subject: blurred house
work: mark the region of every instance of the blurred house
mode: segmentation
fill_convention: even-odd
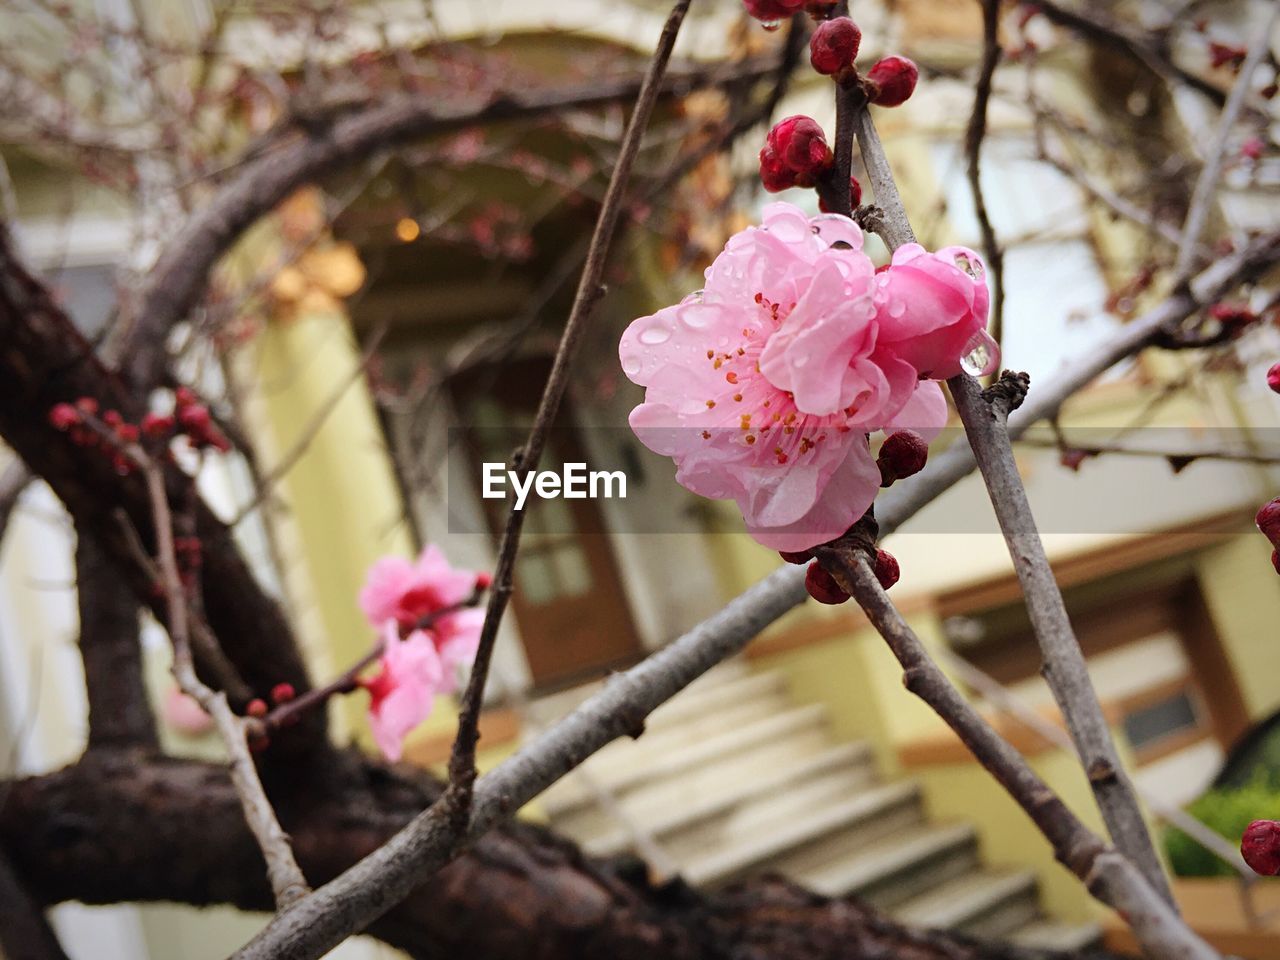
[[[481,497],[481,464],[505,461],[520,442],[545,378],[623,112],[603,109],[558,124],[518,123],[418,143],[328,185],[347,202],[330,226],[319,194],[302,192],[232,257],[242,279],[272,273],[235,348],[193,359],[185,371],[241,417],[256,445],[259,472],[292,463],[253,510],[253,470],[237,458],[207,468],[201,484],[292,614],[318,677],[358,660],[371,642],[354,597],[372,560],[438,543],[456,565],[491,568],[505,503]],[[1102,914],[1022,815],[937,719],[903,689],[896,664],[856,609],[802,606],[653,717],[643,738],[612,745],[530,809],[598,853],[639,852],[656,872],[711,886],[754,871],[778,870],[825,894],[862,893],[904,919],[1035,945],[1081,948],[1100,941]],[[670,462],[647,452],[624,426],[640,392],[618,370],[616,340],[627,322],[698,287],[697,270],[735,221],[704,202],[755,207],[766,201],[730,178],[751,168],[759,135],[749,134],[728,159],[703,164],[694,185],[635,203],[544,466],[573,461],[627,473],[626,499],[547,500],[531,507],[482,727],[485,765],[495,763],[583,698],[605,676],[678,637],[780,562],[745,536],[733,505],[707,503],[675,485]],[[1104,455],[1067,468],[1049,431],[1019,450],[1019,464],[1107,716],[1140,788],[1167,805],[1186,804],[1209,784],[1231,743],[1280,706],[1280,587],[1250,517],[1280,486],[1275,467],[1198,459],[1175,472],[1165,457]],[[1005,362],[1042,383],[1161,297],[1160,281],[1138,282],[1166,249],[1147,231],[1090,200],[1102,190],[1122,193],[1139,209],[1187,202],[1208,109],[1193,97],[1170,97],[1154,75],[1055,38],[1048,24],[1033,22],[1035,87],[1015,68],[1001,72],[982,167],[988,207],[1006,253]],[[886,543],[904,570],[893,595],[920,634],[965,687],[997,681],[1049,724],[1060,726],[1007,556],[979,480],[973,476],[931,504]],[[85,728],[75,636],[71,533],[50,493],[37,485],[26,492],[0,552],[0,731],[22,773],[45,769],[76,757]],[[1257,331],[1208,365],[1203,354],[1148,354],[1109,373],[1065,409],[1059,425],[1069,444],[1275,452],[1280,405],[1261,375],[1280,349],[1276,330]],[[864,61],[894,51],[916,58],[931,78],[904,108],[876,114],[923,244],[981,244],[962,152],[980,33],[977,6],[905,0],[864,20]],[[662,22],[665,5],[525,4],[509,6],[436,3],[436,23],[404,22],[415,43],[443,35],[525,74],[576,75],[640,65]],[[102,327],[131,235],[128,212],[38,154],[5,150],[19,204],[20,238],[88,332]],[[67,909],[59,915],[71,943],[110,943],[119,957],[219,957],[259,921],[174,908]],[[991,716],[1088,823],[1100,826],[1084,776],[1068,751],[991,707]],[[1275,221],[1274,168],[1228,170],[1214,237]],[[745,50],[734,2],[696,12],[676,53],[688,63]],[[248,63],[286,65],[300,54],[259,22],[233,23],[228,46]],[[800,75],[778,114],[808,113],[834,129],[828,84]],[[446,754],[455,719],[442,707],[409,746],[411,760],[436,765]],[[1070,137],[1069,176],[1039,157],[1045,124],[1070,128],[1084,117],[1095,137]],[[365,741],[358,696],[333,711],[342,734]],[[377,40],[348,35],[325,51],[340,60],[376,51]],[[147,634],[158,696],[166,688],[164,639]],[[662,107],[672,117],[723,107],[696,97]],[[1187,162],[1152,181],[1149,152]],[[376,956],[380,948],[354,942],[341,956]],[[169,732],[175,750],[212,749]],[[813,209],[814,199],[797,191],[782,198]]]

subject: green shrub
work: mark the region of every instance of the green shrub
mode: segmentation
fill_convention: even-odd
[[[1227,839],[1233,846],[1237,846],[1246,827],[1255,819],[1280,819],[1280,788],[1268,784],[1264,777],[1251,784],[1240,788],[1210,790],[1188,806],[1187,812]],[[1176,828],[1168,827],[1164,833],[1164,844],[1174,875],[1187,877],[1231,876],[1234,871],[1192,838]]]

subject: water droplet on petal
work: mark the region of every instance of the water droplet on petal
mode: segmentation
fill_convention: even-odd
[[[984,276],[984,268],[981,262],[962,253],[954,255],[954,261],[957,267],[958,267],[972,278],[976,280],[982,280]]]
[[[761,24],[764,30],[771,32],[777,31],[781,25],[781,21],[777,20],[761,21]]]
[[[633,377],[640,373],[641,363],[633,354],[622,358],[622,367],[624,374],[629,377]]]
[[[889,316],[895,318],[900,318],[906,311],[906,306],[905,301],[896,299],[890,301],[887,308]]]
[[[972,376],[983,376],[993,373],[1000,364],[1000,347],[986,330],[980,330],[966,343],[960,361],[963,371]]]
[[[656,323],[647,327],[640,332],[638,338],[640,343],[650,346],[660,345],[670,339],[672,331],[667,325],[660,323]]]
[[[683,298],[680,302],[683,305],[693,303],[702,303],[706,292],[702,289],[694,291]]]

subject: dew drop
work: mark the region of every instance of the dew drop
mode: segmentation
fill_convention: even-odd
[[[702,288],[694,291],[683,298],[680,302],[683,305],[694,303],[700,303],[704,302],[705,292]]]
[[[760,23],[764,30],[771,32],[775,32],[781,27],[781,20],[767,20]]]
[[[984,275],[984,269],[981,262],[973,259],[964,254],[956,254],[954,257],[955,264],[963,271],[972,278],[976,280],[982,280]]]
[[[888,305],[888,314],[894,318],[900,318],[906,311],[906,305],[904,301],[895,299],[890,301]]]
[[[651,346],[659,345],[670,339],[672,330],[664,324],[656,323],[641,331],[638,337],[640,343]]]
[[[633,356],[629,355],[622,359],[622,367],[624,374],[629,377],[633,377],[639,374],[641,367],[639,359]]]
[[[962,369],[971,376],[983,376],[993,373],[1000,363],[1000,348],[993,338],[984,330],[980,330],[966,343],[960,361]]]

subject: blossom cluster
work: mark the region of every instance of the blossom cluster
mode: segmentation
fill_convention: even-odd
[[[915,243],[901,246],[887,265],[878,269],[863,249],[863,232],[851,218],[832,213],[811,218],[789,203],[766,207],[762,224],[734,235],[706,272],[706,287],[676,304],[634,321],[621,338],[620,357],[624,374],[646,389],[644,402],[631,411],[630,425],[647,448],[675,459],[677,481],[700,496],[735,500],[754,539],[775,550],[801,552],[843,534],[868,509],[885,478],[867,439],[870,433],[912,431],[925,441],[939,434],[948,413],[939,381],[962,372],[989,373],[999,357],[985,329],[989,298],[980,256],[965,247],[950,247],[931,253]]]
[[[358,682],[371,696],[369,715],[375,742],[388,760],[399,760],[405,736],[429,716],[436,696],[455,691],[459,670],[474,659],[485,614],[471,602],[490,585],[488,574],[453,568],[438,547],[430,544],[415,561],[395,556],[382,557],[371,566],[358,600],[366,619],[378,630],[383,644],[377,673]]]

